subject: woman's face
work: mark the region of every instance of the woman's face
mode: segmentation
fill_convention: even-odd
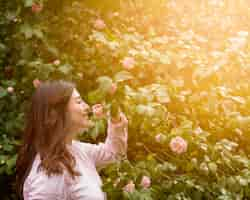
[[[86,131],[88,128],[92,126],[92,122],[89,120],[88,116],[88,112],[89,112],[91,108],[90,107],[87,103],[83,101],[80,95],[76,89],[74,89],[71,97],[68,104],[68,114],[67,112],[70,122],[70,129],[74,132],[82,131]]]

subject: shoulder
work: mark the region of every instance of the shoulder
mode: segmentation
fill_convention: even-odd
[[[72,140],[72,145],[73,151],[76,156],[78,155],[79,156],[86,161],[87,158],[89,161],[93,161],[94,158],[99,149],[100,145],[96,144],[88,143],[83,142],[74,140],[73,142]]]
[[[33,198],[37,198],[41,197],[42,199],[47,197],[48,198],[50,197],[60,195],[58,196],[62,197],[64,189],[64,174],[60,175],[53,175],[49,176],[42,170],[38,170],[38,167],[40,163],[40,157],[38,156],[37,155],[33,163],[31,170],[24,183],[23,191],[25,196],[29,196]]]
[[[74,140],[72,141],[72,145],[74,149],[77,148],[75,149],[80,150],[86,153],[87,153],[96,146],[96,144],[88,143]]]

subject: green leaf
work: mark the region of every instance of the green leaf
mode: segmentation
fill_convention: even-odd
[[[47,50],[55,56],[57,57],[59,54],[59,52],[57,48],[51,45],[47,44],[46,43]]]
[[[23,33],[26,39],[30,39],[31,38],[33,34],[33,30],[31,26],[29,24],[25,23],[26,24],[22,24],[20,27],[20,32]]]
[[[12,145],[8,144],[4,144],[3,146],[3,150],[9,152],[10,152],[14,149]]]
[[[2,52],[6,50],[7,49],[6,46],[2,43],[0,43],[0,52]]]
[[[24,0],[24,6],[27,7],[31,7],[35,0]]]
[[[10,169],[14,167],[16,162],[17,156],[18,155],[15,155],[8,160],[7,161],[6,163],[8,168]]]
[[[0,98],[2,98],[6,96],[7,96],[8,93],[4,88],[0,87]]]
[[[211,161],[208,165],[208,167],[212,173],[216,173],[217,171],[217,167],[216,163],[212,162]]]
[[[70,71],[74,68],[69,64],[63,64],[65,65],[60,65],[60,67],[58,69],[60,72],[66,75],[70,72],[72,72]]]
[[[8,87],[6,86],[13,86],[13,88],[16,84],[16,81],[14,80],[4,80],[1,82],[4,86]]]
[[[171,62],[168,55],[163,55],[163,53],[160,57],[160,62],[163,64],[170,64]]]
[[[92,138],[92,139],[96,140],[97,136],[99,135],[99,131],[97,126],[95,126],[90,132],[90,134]]]
[[[240,185],[241,186],[247,186],[248,185],[248,181],[249,183],[250,181],[240,176],[237,176],[236,178],[238,182]]]
[[[131,76],[131,73],[126,71],[121,71],[117,73],[114,78],[115,82],[120,82],[132,79],[134,78],[132,74]]]
[[[99,89],[105,92],[109,91],[112,86],[112,79],[110,77],[106,76],[102,76],[98,78],[97,81],[99,84]]]
[[[155,109],[150,106],[146,105],[137,105],[136,108],[136,112],[141,115],[153,116],[155,112]]]
[[[96,139],[97,138],[99,134],[101,134],[105,132],[105,127],[104,120],[98,120],[98,122],[97,120],[93,129],[92,127],[92,131],[91,129],[90,133],[91,136],[95,141]]]
[[[97,103],[101,101],[105,98],[105,94],[102,90],[98,89],[93,91],[92,91],[88,93],[87,98],[89,103],[93,104]]]
[[[37,38],[42,39],[44,35],[43,36],[43,32],[39,29],[35,29],[34,28],[33,33]]]

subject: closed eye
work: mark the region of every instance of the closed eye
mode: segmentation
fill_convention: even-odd
[[[79,97],[77,97],[76,100],[77,103],[80,104],[83,102],[81,98]]]
[[[84,102],[80,99],[78,99],[77,102],[79,104],[83,103]]]

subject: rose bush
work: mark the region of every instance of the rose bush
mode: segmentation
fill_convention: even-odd
[[[250,136],[250,100],[249,61],[250,55],[248,31],[250,27],[249,1],[245,0],[236,3],[232,0],[222,1],[198,1],[193,0],[185,2],[180,0],[118,1],[106,0],[100,5],[99,1],[33,0],[0,2],[0,131],[0,189],[4,200],[15,199],[14,186],[15,165],[16,153],[19,145],[24,123],[24,113],[29,102],[29,97],[41,81],[49,79],[66,79],[76,82],[83,97],[93,108],[95,126],[87,133],[80,136],[84,141],[97,142],[105,139],[106,121],[104,113],[109,110],[111,101],[115,99],[129,120],[129,140],[127,156],[121,161],[107,167],[100,172],[104,182],[103,189],[108,193],[108,199],[171,200],[176,199],[216,199],[221,200],[250,199]],[[236,10],[237,16],[231,13]]]

